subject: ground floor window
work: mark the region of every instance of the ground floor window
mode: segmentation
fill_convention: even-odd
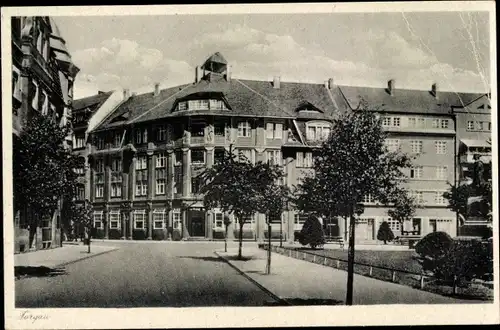
[[[102,229],[103,227],[103,211],[95,211],[93,217],[93,227],[97,229]]]
[[[180,210],[176,210],[172,212],[173,229],[181,230],[181,214]]]
[[[391,218],[387,218],[386,222],[388,223],[390,228],[393,232],[395,234],[396,234],[401,231],[401,226],[400,222]]]
[[[134,211],[134,229],[144,229],[145,227],[145,210],[138,210]]]
[[[120,229],[121,225],[120,224],[120,211],[118,210],[112,210],[110,211],[109,220],[109,228],[112,229]]]
[[[153,228],[156,229],[162,229],[165,227],[166,213],[165,209],[155,209],[153,212]]]
[[[268,222],[271,223],[281,223],[282,221],[282,213],[277,213],[279,214],[270,214],[267,218]]]
[[[223,219],[223,213],[221,212],[218,212],[214,213],[214,228],[223,228],[224,224]]]

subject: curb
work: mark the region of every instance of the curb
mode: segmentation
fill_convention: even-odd
[[[101,255],[115,251],[119,250],[117,249],[119,248],[114,248],[109,250],[100,252],[98,253],[89,255],[85,257],[79,259],[66,262],[54,266],[54,268],[64,267],[71,264],[88,259]]]
[[[231,267],[237,271],[241,275],[251,282],[274,299],[279,302],[289,306],[292,306],[292,304],[276,295],[252,278],[240,269],[227,260],[226,258],[220,255],[215,251],[214,250],[214,254],[224,261]]]

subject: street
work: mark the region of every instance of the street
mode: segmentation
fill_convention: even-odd
[[[223,306],[262,306],[276,301],[212,253],[215,249],[224,247],[222,242],[197,242],[175,243],[137,242],[100,242],[94,244],[118,246],[118,250],[73,263],[65,267],[66,273],[51,277],[34,277],[17,280],[15,284],[16,308],[30,308],[43,307],[47,308],[78,307],[90,308],[95,307],[182,307]]]

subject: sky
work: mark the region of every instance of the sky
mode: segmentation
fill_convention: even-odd
[[[409,12],[373,13],[250,14],[127,16],[90,16],[54,17],[76,65],[81,69],[75,84],[75,99],[104,91],[126,88],[152,87],[158,81],[162,88],[193,82],[195,78],[195,68],[216,51],[220,52],[230,64],[233,78],[271,80],[274,76],[280,76],[282,81],[322,83],[332,77],[338,85],[386,87],[388,79],[396,80],[396,88],[410,88],[428,90],[435,81],[441,90],[467,92],[490,92],[490,55],[489,12]]]

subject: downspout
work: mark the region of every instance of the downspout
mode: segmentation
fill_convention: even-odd
[[[452,113],[452,117],[454,122],[454,128],[455,132],[454,137],[454,150],[455,154],[454,159],[454,185],[457,186],[458,184],[457,180],[458,162],[459,153],[457,147],[458,149],[457,138],[457,117],[453,107],[451,109]],[[460,237],[460,228],[459,215],[458,211],[455,211],[456,219],[456,235]]]

